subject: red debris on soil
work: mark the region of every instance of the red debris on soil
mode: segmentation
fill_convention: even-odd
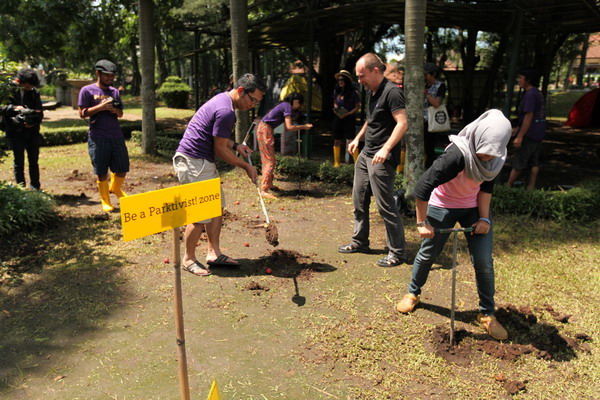
[[[526,354],[532,354],[541,359],[561,361],[568,361],[576,356],[576,351],[590,351],[590,346],[585,342],[593,340],[590,336],[584,333],[579,333],[573,338],[559,332],[557,327],[544,323],[540,323],[538,318],[529,306],[518,307],[507,303],[496,311],[497,320],[509,331],[509,342],[501,342],[490,339],[487,335],[469,332],[464,329],[456,329],[455,334],[455,345],[450,347],[449,338],[449,326],[437,326],[433,332],[432,342],[435,354],[450,362],[463,365],[468,364],[473,357],[473,353],[480,351],[500,360],[513,361]],[[543,309],[549,311],[550,306],[545,305]]]
[[[505,388],[510,395],[514,395],[521,391],[525,391],[526,389],[525,383],[528,381],[523,382],[519,381],[515,381],[511,380],[512,381],[507,381],[504,385]]]
[[[544,310],[548,311],[553,318],[559,322],[564,323],[568,323],[570,318],[572,317],[572,315],[559,313],[560,312],[555,311],[553,307],[547,304],[545,304],[543,308]]]
[[[328,266],[324,264],[313,262],[310,257],[302,255],[296,251],[279,249],[270,251],[269,255],[261,257],[255,261],[256,268],[258,273],[263,273],[269,267],[272,271],[272,275],[279,277],[292,278],[297,278],[301,280],[307,280],[311,279],[315,272],[323,271],[327,270]]]

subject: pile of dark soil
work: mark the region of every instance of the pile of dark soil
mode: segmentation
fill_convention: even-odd
[[[261,257],[254,262],[258,272],[262,273],[269,268],[271,274],[278,277],[287,278],[296,278],[299,280],[309,280],[313,277],[315,272],[325,272],[334,268],[326,264],[313,262],[311,257],[303,255],[293,250],[278,249],[269,251],[269,255]]]
[[[467,365],[472,361],[474,352],[482,351],[495,358],[510,361],[514,361],[524,354],[532,354],[541,359],[559,361],[568,361],[576,357],[576,351],[592,351],[587,343],[593,339],[585,333],[577,333],[572,337],[559,333],[558,327],[548,324],[539,322],[538,318],[529,306],[518,307],[507,303],[496,311],[497,320],[509,331],[509,342],[498,342],[483,334],[470,332],[464,329],[458,329],[455,333],[456,346],[450,346],[449,339],[449,330],[447,326],[434,328],[432,341],[435,354],[453,363]],[[568,321],[569,315],[556,312],[552,306],[546,305],[535,310],[548,311],[555,320],[562,322]]]
[[[484,333],[473,333],[463,329],[456,329],[455,334],[455,345],[451,346],[449,340],[450,333],[448,325],[434,327],[432,335],[433,353],[449,362],[459,365],[467,366],[472,365],[480,358],[475,355],[479,352],[484,352],[490,356],[503,361],[513,362],[523,355],[534,354],[537,358],[550,361],[565,362],[569,361],[576,357],[576,352],[580,351],[591,352],[588,342],[593,339],[585,333],[577,333],[572,337],[560,333],[557,327],[549,324],[540,322],[530,306],[524,306],[518,307],[509,303],[499,308],[496,312],[497,319],[509,331],[509,342],[500,342],[492,339]],[[503,386],[509,394],[513,395],[526,390],[527,381],[509,380],[502,374],[498,374],[494,379]],[[567,323],[571,315],[560,313],[551,306],[546,304],[534,310],[541,312],[547,312],[557,321],[561,323]]]

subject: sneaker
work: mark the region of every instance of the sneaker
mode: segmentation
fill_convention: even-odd
[[[338,252],[343,253],[368,253],[369,251],[369,246],[362,246],[355,243],[350,243],[341,246],[338,248]]]
[[[381,267],[393,267],[401,265],[401,264],[406,263],[406,260],[397,256],[392,253],[389,253],[388,255],[378,260],[376,264]]]
[[[494,315],[486,316],[480,313],[477,316],[477,320],[487,331],[489,335],[495,339],[500,340],[506,340],[508,337],[508,333],[504,327],[499,323]]]
[[[401,301],[396,305],[396,310],[402,313],[409,313],[413,311],[416,306],[420,303],[420,297],[410,293],[405,295]]]

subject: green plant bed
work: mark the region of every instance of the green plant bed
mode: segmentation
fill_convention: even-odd
[[[6,182],[0,182],[0,237],[7,237],[13,233],[31,229],[37,226],[46,224],[56,216],[54,209],[54,203],[51,197],[45,193],[40,191],[30,191],[18,186],[11,185]]]
[[[50,127],[46,127],[42,125],[40,132],[43,138],[42,146],[55,146],[86,142],[88,135],[88,126]],[[132,131],[141,129],[141,122],[137,121],[123,121],[120,125],[126,139],[130,138]],[[0,137],[0,148],[4,149],[8,149],[8,142],[5,135]]]
[[[550,219],[561,222],[570,221],[595,220],[599,217],[597,211],[600,206],[600,181],[590,181],[580,187],[569,190],[539,190],[529,191],[522,188],[509,188],[505,186],[497,185],[494,190],[494,195],[492,199],[492,208],[496,214],[515,215],[524,215],[539,218]]]

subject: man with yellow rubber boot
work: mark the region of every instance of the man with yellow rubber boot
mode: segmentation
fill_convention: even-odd
[[[78,104],[80,117],[85,119],[89,118],[88,145],[88,150],[93,166],[94,172],[98,177],[97,181],[103,212],[110,212],[114,210],[110,200],[110,193],[114,194],[119,198],[126,196],[121,187],[129,168],[129,159],[124,136],[117,118],[123,117],[123,107],[118,90],[113,85],[117,68],[115,64],[107,60],[99,60],[95,66],[97,81],[82,88],[79,94]],[[108,180],[108,173],[109,167],[112,172],[110,186]]]

